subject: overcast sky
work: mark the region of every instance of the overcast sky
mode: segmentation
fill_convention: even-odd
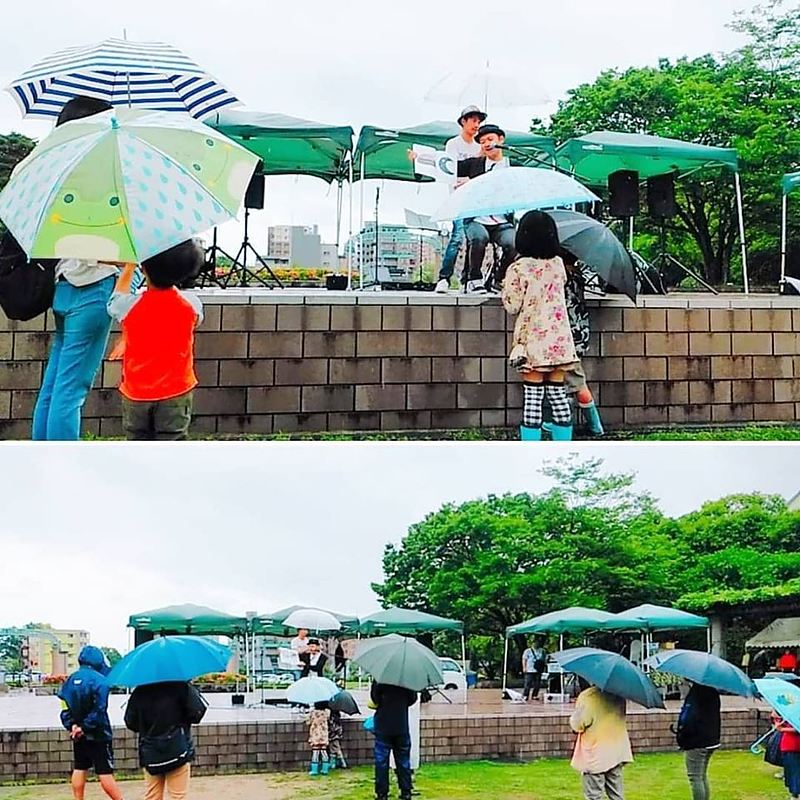
[[[742,39],[725,28],[735,10],[753,7],[753,0],[569,0],[549,4],[510,0],[495,4],[463,0],[409,0],[399,3],[378,0],[335,3],[313,0],[291,3],[268,3],[261,0],[171,0],[139,0],[127,3],[84,0],[77,6],[58,0],[38,0],[34,9],[22,2],[4,7],[0,54],[0,84],[5,86],[35,62],[57,50],[120,35],[125,29],[130,40],[168,42],[178,46],[224,83],[251,109],[286,114],[335,124],[407,126],[435,119],[455,119],[457,108],[426,103],[423,99],[430,86],[452,70],[470,71],[489,60],[494,71],[527,75],[545,90],[553,102],[543,107],[498,109],[491,119],[511,129],[526,129],[532,116],[548,114],[571,87],[593,80],[604,68],[655,65],[660,57],[694,56],[736,48]],[[267,224],[320,224],[324,239],[333,242],[335,230],[335,192],[315,178],[276,177],[267,181],[267,211],[253,215],[254,242],[265,250]],[[391,184],[382,193],[381,221],[404,222],[403,208],[431,214],[442,200],[442,188]],[[49,129],[48,123],[23,121],[12,99],[5,92],[0,100],[0,132],[16,130],[38,138]],[[231,222],[222,232],[223,243],[233,248],[240,227]],[[376,182],[368,182],[366,206],[371,219]]]
[[[104,444],[86,446],[8,445],[0,448],[0,474],[6,476],[0,543],[0,627],[36,622],[89,630],[96,644],[126,647],[128,615],[168,604],[194,602],[241,615],[250,609],[264,614],[290,604],[316,605],[347,613],[365,614],[379,608],[369,583],[382,578],[381,559],[385,543],[401,541],[409,526],[448,501],[459,502],[493,493],[546,490],[548,484],[537,471],[545,460],[566,453],[560,446],[409,444],[306,444],[294,442],[261,444],[192,443],[179,446]],[[692,510],[707,500],[737,492],[761,491],[791,497],[798,489],[798,446],[583,444],[580,454],[602,456],[609,471],[637,471],[637,487],[658,496],[663,511],[675,516]]]

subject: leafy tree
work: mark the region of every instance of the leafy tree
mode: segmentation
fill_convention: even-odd
[[[677,591],[662,564],[678,557],[678,551],[668,532],[669,524],[655,508],[651,497],[631,492],[632,476],[603,474],[600,461],[565,461],[545,468],[546,473],[558,481],[554,488],[540,495],[518,494],[448,505],[411,527],[401,546],[388,545],[383,558],[385,582],[372,586],[384,604],[414,608],[464,620],[470,634],[502,636],[507,627],[529,617],[561,607],[576,605],[593,606],[617,611],[645,601],[667,601]]]
[[[709,55],[693,59],[661,60],[656,67],[605,70],[594,82],[572,89],[546,126],[534,119],[532,128],[553,135],[559,142],[597,130],[652,134],[706,144],[736,148],[740,155],[751,272],[759,280],[775,282],[779,239],[780,177],[795,167],[800,150],[799,9],[783,12],[780,0],[772,1],[736,18],[732,26],[749,37],[748,44],[740,50],[717,57]],[[678,182],[678,217],[670,232],[670,249],[690,264],[701,262],[706,279],[719,285],[740,275],[737,210],[731,178],[727,174],[700,172]],[[656,253],[657,232],[652,221],[642,219],[637,247],[652,258]]]
[[[23,667],[21,652],[23,642],[23,638],[19,633],[8,631],[0,631],[0,667],[9,672],[20,672]]]
[[[35,145],[35,142],[24,135],[13,132],[5,135],[0,135],[0,190],[6,184],[15,166],[28,155]]]

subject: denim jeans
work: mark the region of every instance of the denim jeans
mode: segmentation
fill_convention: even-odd
[[[714,749],[704,748],[698,748],[685,751],[685,761],[687,776],[690,784],[692,795],[692,800],[710,800],[710,791],[707,773],[710,759],[714,752]]]
[[[56,331],[34,411],[32,436],[33,440],[49,440],[70,441],[80,439],[81,411],[106,349],[111,323],[106,307],[115,283],[115,277],[111,276],[87,286],[76,287],[64,280],[57,281],[53,305]]]
[[[451,235],[444,254],[439,274],[439,279],[449,279],[453,276],[455,265],[460,249],[465,237],[465,228],[462,220],[454,220]]]
[[[412,775],[410,763],[411,745],[410,735],[384,736],[376,733],[374,745],[375,777],[375,794],[377,798],[387,798],[389,794],[389,767],[390,755],[393,751],[400,796],[404,800],[411,797],[412,787]]]

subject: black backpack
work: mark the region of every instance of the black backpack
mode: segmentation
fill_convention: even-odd
[[[55,289],[55,270],[59,260],[51,259],[35,259],[30,261],[25,253],[10,232],[6,232],[0,240],[0,306],[10,320],[28,321],[47,311],[52,305]]]

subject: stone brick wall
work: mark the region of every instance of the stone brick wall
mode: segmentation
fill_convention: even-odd
[[[353,295],[330,293],[299,295],[284,292],[230,290],[205,294],[206,318],[196,338],[198,380],[193,432],[231,434],[309,431],[432,429],[517,426],[522,393],[516,375],[505,367],[511,322],[496,298],[380,293]],[[792,422],[800,416],[800,298],[672,295],[640,299],[640,308],[621,298],[606,298],[592,307],[593,341],[585,366],[608,427],[616,428],[695,423]],[[22,324],[0,318],[0,438],[27,438],[30,433],[30,419],[52,331],[50,316]],[[119,363],[106,362],[84,409],[85,429],[95,435],[120,436]]]
[[[421,759],[423,763],[489,759],[529,761],[537,758],[570,756],[574,740],[566,715],[542,716],[491,716],[424,718],[421,722]],[[262,722],[252,723],[201,725],[194,730],[197,756],[193,769],[198,774],[219,774],[250,771],[288,771],[304,769],[308,764],[307,727],[301,722]],[[47,729],[34,731],[0,731],[0,783],[25,780],[40,781],[64,779],[71,770],[71,745],[64,731]],[[628,723],[635,752],[673,751],[676,745],[668,727],[675,715],[656,712],[629,714]],[[768,716],[753,710],[727,710],[722,712],[723,748],[745,749],[769,728]],[[372,759],[372,737],[357,720],[345,720],[343,748],[351,765],[368,764]],[[115,729],[114,747],[117,770],[121,773],[139,772],[135,736],[127,730]]]

